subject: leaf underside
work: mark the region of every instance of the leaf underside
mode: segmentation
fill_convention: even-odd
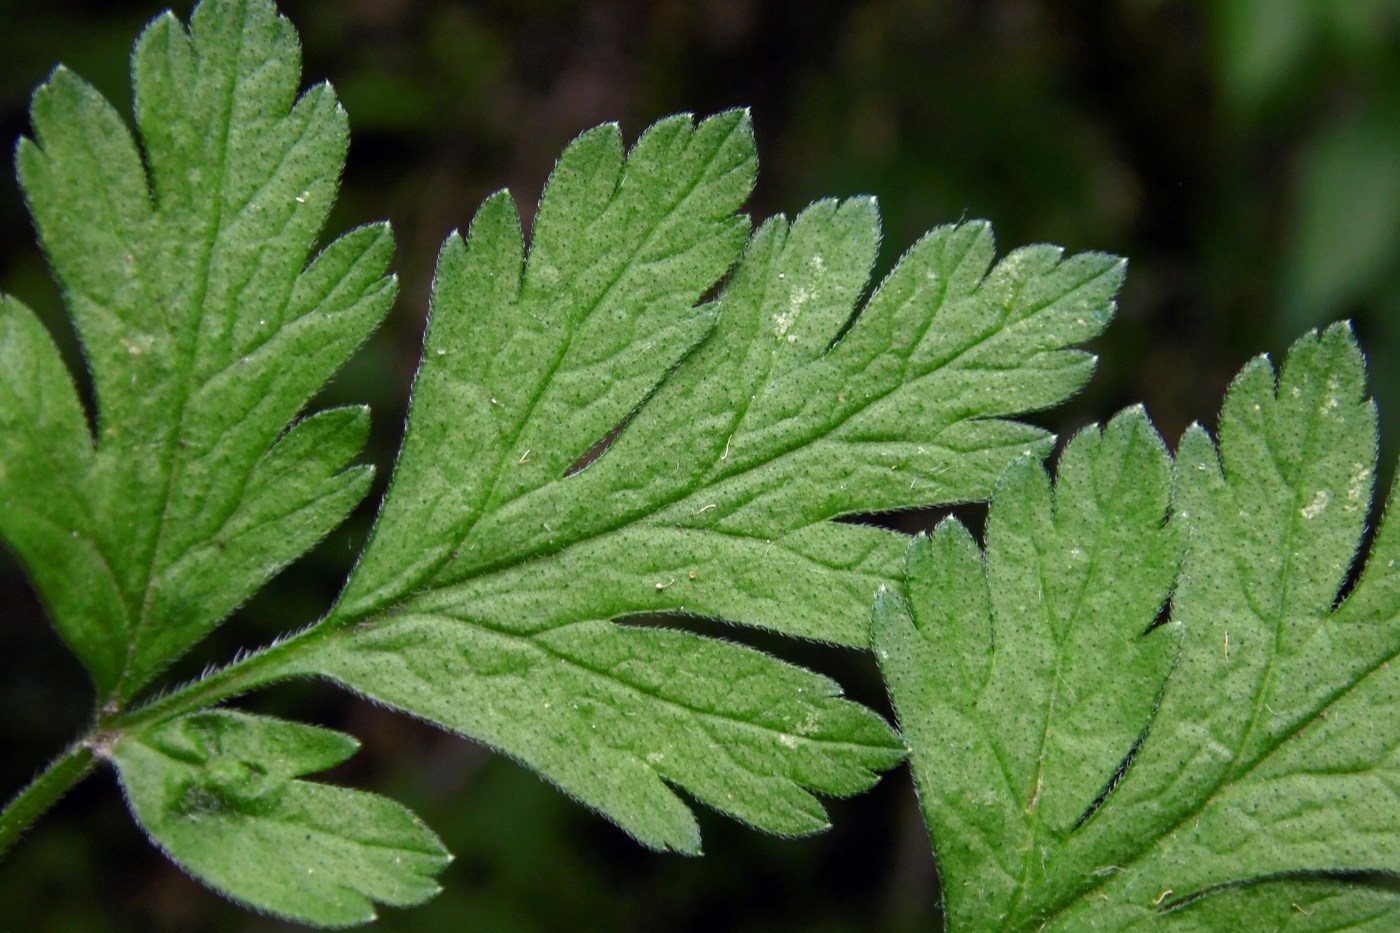
[[[1147,487],[1162,489],[1166,455],[1154,441],[1151,467],[1108,455],[1127,423],[1141,437],[1151,431],[1138,411],[1116,418],[1093,455],[1069,445],[1051,500],[1042,476],[1025,496],[1028,465],[1010,473],[993,497],[984,558],[962,529],[947,523],[911,551],[904,597],[886,593],[877,601],[873,639],[898,712],[941,870],[951,929],[1126,929],[1157,923],[1185,929],[1390,930],[1400,905],[1392,879],[1400,864],[1400,822],[1395,793],[1400,685],[1390,663],[1400,651],[1400,530],[1383,522],[1355,587],[1342,598],[1365,529],[1376,459],[1376,409],[1364,395],[1364,362],[1348,327],[1340,325],[1299,340],[1278,372],[1262,356],[1245,368],[1228,390],[1216,443],[1198,426],[1178,446],[1170,508],[1161,494],[1138,512],[1132,504]],[[1085,586],[1074,558],[1124,534],[1135,514],[1138,534],[1112,544]],[[1171,585],[1170,566],[1181,560],[1169,621],[1153,626],[1157,606]],[[1051,534],[1071,508],[1087,533]],[[1046,594],[1040,613],[1022,611],[1032,591]]]

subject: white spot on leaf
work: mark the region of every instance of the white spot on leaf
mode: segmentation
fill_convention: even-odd
[[[1317,491],[1311,502],[1300,510],[1300,515],[1304,518],[1310,520],[1316,518],[1326,507],[1330,498],[1329,491],[1322,489]]]
[[[1347,496],[1354,507],[1364,504],[1370,486],[1371,472],[1370,468],[1362,463],[1356,463],[1348,488]]]

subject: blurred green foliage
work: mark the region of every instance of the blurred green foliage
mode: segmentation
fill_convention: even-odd
[[[1122,253],[1132,260],[1118,320],[1097,344],[1104,363],[1090,390],[1043,422],[1065,432],[1142,399],[1171,445],[1192,419],[1212,424],[1227,378],[1254,352],[1280,351],[1305,328],[1350,316],[1370,357],[1389,464],[1400,436],[1400,0],[782,0],[766,3],[737,0],[484,0],[282,0],[303,38],[307,79],[331,79],[351,117],[352,153],[331,230],[387,216],[397,229],[402,298],[388,325],[327,391],[328,399],[369,401],[375,409],[374,461],[391,465],[417,354],[435,249],[489,191],[509,185],[527,217],[555,156],[577,132],[616,119],[630,136],[665,113],[753,106],[762,167],[752,213],[795,212],[817,196],[874,193],[883,205],[885,268],[927,227],[965,216],[991,219],[1005,248],[1034,240]],[[833,807],[834,831],[812,840],[771,840],[711,817],[705,859],[652,856],[524,771],[478,748],[311,684],[275,689],[250,704],[354,732],[366,745],[335,777],[385,791],[415,807],[459,856],[443,877],[446,893],[423,910],[384,917],[384,930],[916,930],[937,924],[937,878],[906,776],[897,772],[870,796]],[[127,819],[110,781],[99,777],[81,787],[0,865],[0,929],[35,931],[280,930],[229,906],[165,864]],[[59,646],[16,565],[0,553],[0,795],[9,796],[83,727],[91,699],[81,671]],[[62,60],[126,108],[129,43],[159,3],[0,0],[0,137],[7,146],[27,130],[28,94]],[[246,606],[181,676],[313,618],[332,600],[368,525],[370,507]],[[0,173],[0,286],[40,310],[80,372],[79,358],[10,171]],[[838,676],[860,700],[885,703],[871,666],[834,651],[766,643],[789,656]],[[927,527],[930,515],[900,516],[901,528]]]

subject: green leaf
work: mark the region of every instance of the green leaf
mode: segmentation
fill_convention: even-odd
[[[1141,410],[1132,408],[1099,432],[1081,431],[1064,450],[1055,487],[1035,459],[1019,460],[998,483],[987,520],[985,560],[970,535],[955,519],[943,522],[930,538],[918,538],[908,557],[908,606],[891,592],[881,592],[875,608],[874,641],[911,753],[911,761],[937,852],[951,927],[1017,928],[1025,886],[1039,871],[1039,860],[1086,818],[1150,719],[1178,646],[1174,626],[1148,631],[1170,589],[1179,560],[1178,535],[1163,526],[1170,490],[1170,459]]]
[[[1231,386],[1221,417],[1219,448],[1200,427],[1188,431],[1178,450],[1170,527],[1158,531],[1166,499],[1139,513],[1138,540],[1117,544],[1093,589],[1105,610],[1085,619],[1087,638],[1067,661],[1095,672],[1081,684],[1063,670],[1017,662],[1044,637],[1036,614],[996,609],[1039,586],[1053,608],[1074,563],[1036,565],[1024,551],[1007,553],[997,515],[1031,508],[999,486],[989,520],[986,571],[965,534],[947,524],[911,554],[907,603],[887,593],[876,606],[874,638],[907,739],[945,885],[951,923],[957,929],[1127,929],[1137,924],[1170,923],[1187,929],[1388,929],[1400,903],[1382,875],[1400,868],[1400,822],[1395,805],[1398,682],[1390,664],[1400,652],[1400,530],[1385,522],[1354,591],[1343,593],[1366,523],[1375,466],[1376,412],[1364,393],[1364,362],[1348,327],[1336,326],[1298,341],[1278,375],[1264,357],[1249,364]],[[1026,742],[1006,701],[1018,692],[1065,698],[1043,715],[1049,733],[1068,732],[1076,759],[1070,768],[1035,770],[1036,794],[1027,795]],[[1091,505],[1121,515],[1146,487],[1160,487],[1165,456],[1150,471],[1095,485]],[[1143,634],[1167,585],[1174,547],[1145,552],[1148,540],[1169,541],[1176,527],[1187,541],[1169,623]],[[1111,692],[1119,723],[1088,738],[1076,727],[1078,710]],[[1062,511],[1073,459],[1070,445],[1056,489],[1056,516]],[[1081,770],[1102,739],[1120,755]],[[957,612],[981,588],[992,612]],[[1049,814],[1071,815],[1086,795],[1098,805],[1067,821]],[[1182,647],[1169,677],[1163,664],[1178,636]]]
[[[1223,930],[1245,930],[1265,928],[1290,933],[1310,931],[1353,931],[1357,933],[1391,933],[1400,923],[1400,900],[1381,878],[1369,880],[1382,883],[1366,886],[1355,883],[1360,879],[1343,876],[1334,878],[1306,876],[1227,887],[1192,901],[1170,912],[1154,915],[1146,923],[1169,924],[1176,933],[1216,933]]]
[[[221,891],[261,909],[323,925],[363,922],[373,901],[402,905],[430,896],[443,851],[406,811],[378,798],[295,780],[346,757],[350,741],[332,732],[207,708],[279,678],[321,676],[503,750],[655,848],[699,851],[697,821],[681,794],[770,832],[802,835],[827,826],[818,794],[856,794],[906,753],[889,725],[826,678],[737,643],[655,622],[657,614],[725,621],[852,647],[867,647],[869,599],[900,575],[904,538],[834,518],[985,497],[1009,461],[1050,448],[1048,433],[1008,419],[1064,400],[1090,375],[1093,357],[1073,348],[1106,326],[1123,269],[1117,258],[1035,245],[997,261],[984,223],[943,226],[921,239],[862,305],[880,236],[873,200],[824,201],[751,231],[739,209],[754,184],[756,161],[747,113],[661,120],[627,152],[616,126],[590,130],[564,152],[545,190],[528,245],[513,201],[501,192],[443,246],[404,446],[375,530],[339,601],[320,623],[133,709],[127,704],[270,577],[338,523],[368,488],[368,469],[350,466],[369,426],[363,408],[303,413],[308,400],[374,327],[394,296],[388,228],[359,228],[312,255],[344,161],[347,121],[325,85],[300,95],[296,34],[266,0],[204,0],[185,29],[168,13],[149,26],[133,54],[137,136],[94,90],[61,68],[34,96],[33,137],[17,151],[20,178],[80,339],[96,395],[90,419],[48,334],[18,302],[0,303],[0,532],[26,563],[59,631],[90,670],[99,695],[94,727],[28,801],[49,800],[93,758],[115,762],[137,818],[177,861]],[[12,841],[28,818],[5,810],[0,829]]]
[[[280,569],[338,524],[368,490],[369,468],[348,466],[365,438],[369,419],[361,408],[323,414],[286,429],[306,403],[372,330],[392,302],[396,283],[384,273],[393,248],[386,226],[361,228],[330,244],[307,264],[331,204],[347,146],[346,118],[327,85],[296,97],[300,56],[293,28],[264,0],[208,0],[195,10],[188,33],[169,13],[154,21],[138,41],[131,61],[141,148],[113,108],[91,87],[61,66],[35,94],[31,114],[35,139],[20,141],[18,175],[77,330],[96,392],[95,440],[53,346],[26,310],[8,299],[3,306],[5,388],[0,389],[0,532],[25,562],[57,629],[89,669],[101,700],[118,709]]]
[[[29,569],[35,588],[43,595],[52,619],[63,619],[60,628],[91,668],[118,669],[126,647],[120,633],[103,627],[102,621],[122,597],[103,555],[87,532],[94,522],[91,506],[75,481],[89,474],[93,459],[92,441],[72,379],[48,333],[29,309],[11,297],[0,295],[0,532]]]
[[[374,920],[374,902],[403,907],[423,902],[440,890],[433,878],[451,859],[435,835],[404,807],[380,795],[297,780],[300,776],[333,767],[353,754],[359,743],[342,733],[271,718],[226,711],[212,711],[179,718],[118,742],[111,751],[132,811],[156,844],[191,874],[223,894],[259,910],[318,926],[346,926]]]
[[[528,253],[513,202],[501,193],[483,203],[466,238],[450,236],[439,259],[429,331],[397,470],[370,543],[325,627],[330,633],[285,662],[281,672],[329,675],[355,690],[487,743],[527,764],[652,847],[698,851],[695,819],[673,788],[763,830],[792,835],[823,829],[827,818],[811,793],[851,795],[903,754],[885,723],[841,698],[836,684],[743,647],[689,632],[615,623],[658,612],[719,619],[843,645],[866,646],[869,602],[878,586],[897,578],[905,539],[885,530],[831,522],[839,516],[984,497],[1007,461],[1050,444],[1047,433],[1002,418],[1054,404],[1081,387],[1094,361],[1067,346],[1099,333],[1110,314],[1123,263],[1097,253],[1065,259],[1053,246],[1023,248],[995,265],[991,233],[981,222],[936,229],[917,244],[858,312],[880,236],[873,200],[819,201],[791,223],[776,217],[757,230],[715,301],[703,300],[739,256],[748,224],[735,213],[755,179],[748,116],[736,110],[697,123],[680,116],[658,122],[626,154],[615,126],[590,130],[566,149],[544,192]]]

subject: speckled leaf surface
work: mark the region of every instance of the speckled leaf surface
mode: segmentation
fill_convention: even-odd
[[[1096,670],[1089,689],[1055,669],[1018,660],[1036,641],[1034,618],[994,611],[1032,578],[1025,554],[1007,558],[996,515],[1027,509],[1024,495],[994,496],[985,561],[965,534],[948,525],[915,547],[905,599],[888,593],[876,605],[875,642],[907,740],[944,881],[952,929],[1115,930],[1164,925],[1185,929],[1379,930],[1393,925],[1400,900],[1383,880],[1400,866],[1400,822],[1395,797],[1400,687],[1390,663],[1400,651],[1400,531],[1384,521],[1353,590],[1347,590],[1370,507],[1376,452],[1376,410],[1364,393],[1364,362],[1348,327],[1340,325],[1298,341],[1277,373],[1265,357],[1249,364],[1228,390],[1216,443],[1199,427],[1189,430],[1178,448],[1169,526],[1142,528],[1140,539],[1180,533],[1185,549],[1168,623],[1152,627],[1151,600],[1130,598],[1148,588],[1164,597],[1159,571],[1118,547],[1098,587],[1118,605],[1098,618],[1096,643],[1079,646],[1078,663]],[[997,677],[1014,680],[1012,666],[1030,690],[1072,698],[1045,720],[1072,733],[1085,697],[1141,681],[1112,707],[1125,715],[1117,733],[1108,717],[1098,737],[1119,748],[1120,760],[1097,763],[1098,787],[1073,773],[1090,748],[1077,743],[1077,765],[1056,776],[1047,755],[1028,793],[1025,747]],[[1169,672],[1143,663],[1178,637],[1181,650]],[[1056,484],[1058,509],[1073,461],[1071,444]],[[974,592],[992,613],[958,611]],[[1122,502],[1128,491],[1104,488],[1099,502]],[[1051,794],[1075,801],[1054,819]],[[1134,645],[1130,659],[1113,651],[1114,637]],[[1065,569],[1034,583],[1051,593]],[[1087,791],[1093,806],[1075,814]],[[997,574],[1008,561],[1020,572]]]
[[[288,427],[309,399],[367,336],[391,304],[396,283],[384,274],[393,248],[387,227],[366,227],[336,240],[307,262],[333,200],[347,141],[346,116],[327,85],[298,96],[299,50],[293,28],[265,1],[201,4],[188,31],[169,13],[153,21],[135,45],[132,73],[139,140],[94,88],[61,66],[35,94],[31,112],[34,138],[21,140],[17,153],[20,182],[79,336],[96,395],[95,436],[52,342],[25,308],[11,298],[0,301],[0,532],[24,561],[57,629],[88,667],[101,700],[118,709],[275,573],[336,526],[368,490],[369,468],[351,466],[369,427],[363,408],[323,412]]]
[[[755,181],[756,156],[747,112],[662,119],[628,148],[615,125],[584,132],[559,158],[527,237],[511,197],[499,192],[442,248],[403,447],[373,532],[340,597],[322,620],[178,688],[151,692],[151,681],[265,582],[338,523],[368,489],[369,469],[351,465],[369,426],[363,408],[304,413],[305,404],[376,325],[394,297],[387,227],[358,228],[312,255],[344,160],[347,120],[327,85],[300,93],[297,37],[267,0],[204,0],[185,27],[167,13],[145,30],[133,55],[136,133],[96,91],[62,68],[38,91],[17,157],[20,179],[82,345],[96,397],[90,415],[48,332],[19,302],[0,298],[0,533],[26,564],[58,630],[90,670],[98,692],[94,726],[39,791],[101,759],[115,764],[136,819],[178,863],[222,893],[270,913],[324,926],[367,921],[375,903],[409,904],[430,896],[443,853],[411,815],[382,798],[298,780],[350,753],[341,735],[210,707],[277,680],[318,676],[492,746],[521,761],[652,848],[699,852],[694,801],[772,833],[798,836],[828,825],[819,795],[854,795],[906,756],[897,734],[830,679],[703,629],[721,621],[854,648],[868,647],[869,600],[901,575],[905,538],[836,518],[986,497],[1008,462],[1049,450],[1052,437],[1013,418],[1054,405],[1081,388],[1095,360],[1077,347],[1106,326],[1124,267],[1119,258],[1034,245],[998,258],[986,223],[941,226],[918,241],[876,289],[869,285],[881,233],[873,199],[829,200],[752,228],[740,210]]]
[[[440,890],[434,878],[450,860],[438,838],[406,808],[380,795],[300,780],[301,776],[330,768],[348,758],[359,745],[353,738],[327,729],[231,711],[212,711],[179,718],[118,742],[112,753],[132,810],[155,843],[187,871],[221,893],[259,910],[318,926],[348,926],[374,920],[374,903],[403,906],[424,902]]]
[[[699,851],[696,820],[675,790],[750,824],[782,835],[815,832],[827,824],[815,794],[852,795],[903,756],[897,740],[877,716],[840,698],[838,685],[747,648],[693,632],[616,622],[656,612],[719,619],[843,645],[866,646],[869,603],[879,585],[897,578],[905,540],[892,532],[830,521],[842,515],[981,498],[1009,460],[1048,447],[1048,435],[1005,417],[1057,403],[1087,379],[1093,358],[1069,347],[1100,332],[1110,314],[1123,263],[1098,253],[1067,258],[1055,247],[1022,248],[997,263],[985,223],[937,228],[918,243],[861,306],[880,237],[873,200],[819,201],[791,222],[775,217],[749,237],[739,209],[754,180],[755,160],[748,114],[734,110],[697,122],[683,116],[660,121],[626,151],[615,126],[588,131],[565,151],[545,190],[527,250],[513,202],[503,193],[484,202],[465,237],[450,236],[439,259],[430,324],[402,453],[376,528],[323,637],[285,669],[329,675],[356,690],[487,743],[524,762],[652,847]]]

